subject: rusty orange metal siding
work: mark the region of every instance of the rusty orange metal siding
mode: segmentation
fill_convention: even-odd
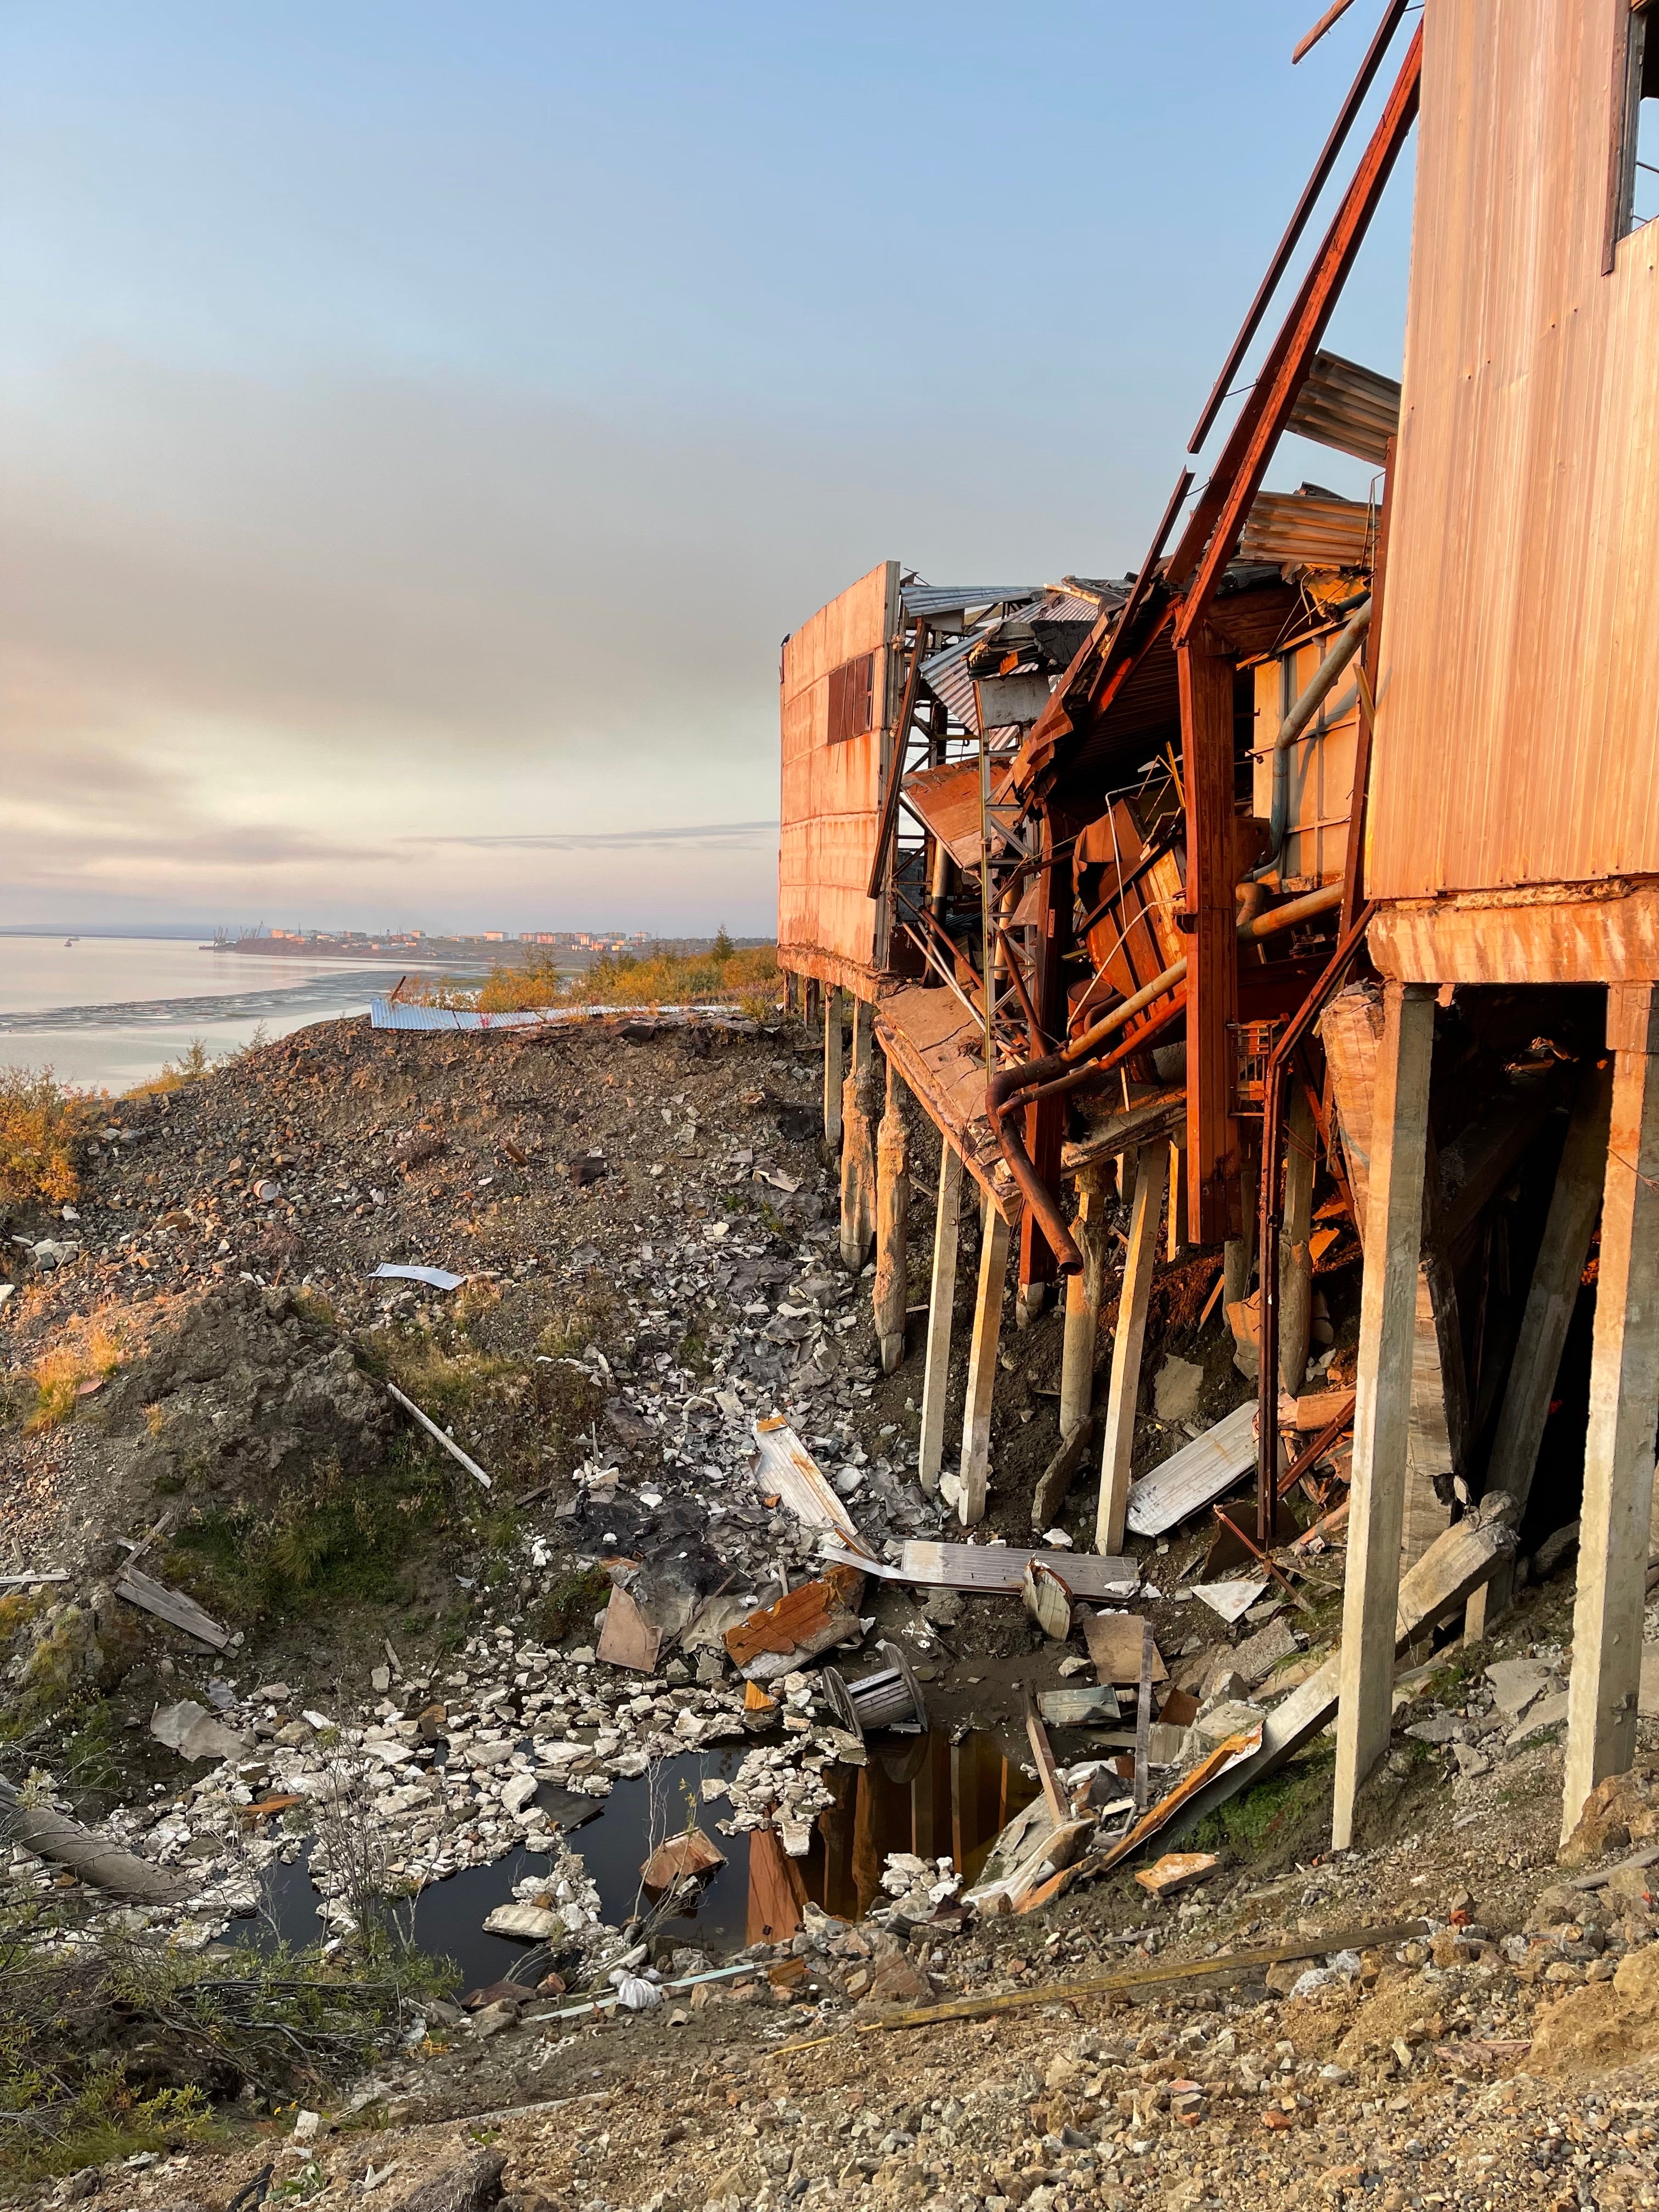
[[[1610,167],[1618,112],[1622,0],[1431,0],[1427,11],[1404,397],[1379,672],[1379,706],[1366,860],[1367,892],[1381,899],[1659,872],[1659,223],[1624,237],[1606,274]]]

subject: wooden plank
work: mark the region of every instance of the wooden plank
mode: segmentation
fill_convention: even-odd
[[[864,1554],[868,1549],[845,1506],[789,1423],[781,1416],[756,1420],[752,1432],[757,1455],[753,1473],[756,1484],[763,1495],[777,1495],[804,1527],[833,1528],[855,1553]]]
[[[1139,1585],[1139,1565],[1133,1557],[1114,1557],[1053,1548],[1029,1548],[1000,1543],[975,1544],[908,1540],[902,1545],[900,1560],[896,1565],[825,1543],[822,1556],[854,1565],[879,1579],[906,1583],[917,1587],[951,1589],[979,1595],[1019,1595],[1027,1566],[1036,1560],[1060,1573],[1079,1600],[1101,1604],[1131,1593]]]
[[[1152,1623],[1143,1620],[1141,1626],[1141,1646],[1138,1677],[1133,1784],[1135,1812],[1138,1819],[1146,1813],[1149,1794],[1153,1666],[1157,1650]]]
[[[493,1488],[492,1479],[441,1426],[428,1417],[418,1406],[394,1384],[388,1382],[386,1386],[388,1393],[444,1450],[459,1463],[485,1489]]]
[[[1336,1847],[1350,1847],[1358,1790],[1387,1746],[1391,1716],[1392,1628],[1397,1607],[1416,1304],[1426,1152],[1428,1092],[1433,1035],[1434,997],[1420,988],[1390,985],[1386,989],[1384,1029],[1379,1048],[1358,1354],[1334,1829]]]
[[[1030,1990],[963,1998],[895,2013],[859,2027],[860,2035],[982,2018],[1037,2006],[1070,2004],[1103,1996],[1125,1995],[1166,1984],[1242,1978],[1264,1974],[1273,1965],[1324,1959],[1340,1950],[1359,1950],[1394,1944],[1428,1933],[1429,1923],[1420,1919],[1340,1929],[1267,1948],[1223,1953],[1205,1959],[1154,1965],[1066,1984],[1046,1984]]]
[[[1170,1226],[1200,1243],[1219,1240],[1238,1225],[1232,1217],[1239,1146],[1233,1111],[1235,1048],[1231,1026],[1237,1018],[1237,839],[1234,798],[1233,656],[1207,629],[1198,629],[1179,644],[1178,655],[1186,802],[1187,1056],[1187,1157],[1189,1183],[1188,1220]]]
[[[1093,1431],[1092,1418],[1085,1415],[1081,1423],[1066,1434],[1034,1486],[1031,1510],[1032,1532],[1040,1534],[1046,1533],[1053,1524],[1076,1474],[1084,1461]]]
[[[597,1658],[603,1662],[647,1674],[655,1671],[662,1639],[662,1630],[646,1620],[629,1593],[619,1586],[613,1586],[596,1650]]]
[[[1136,1157],[1134,1192],[1115,1331],[1103,1441],[1102,1466],[1096,1530],[1096,1550],[1102,1554],[1120,1554],[1123,1547],[1146,1314],[1155,1267],[1157,1231],[1168,1170],[1168,1146],[1154,1141],[1141,1146]]]
[[[1131,1486],[1127,1501],[1126,1524],[1133,1534],[1145,1537],[1158,1536],[1206,1508],[1237,1482],[1255,1461],[1255,1403],[1249,1400]]]
[[[1055,1830],[1062,1829],[1072,1819],[1072,1808],[1060,1783],[1044,1724],[1038,1714],[1028,1687],[1025,1692],[1025,1727],[1036,1768],[1040,1786]]]
[[[942,1138],[939,1184],[936,1211],[919,1450],[919,1476],[923,1489],[930,1494],[937,1491],[942,1466],[947,1402],[963,1171],[960,1153]]]
[[[1612,1066],[1589,1063],[1583,1072],[1511,1362],[1489,1462],[1486,1492],[1504,1492],[1516,1500],[1517,1524],[1525,1511],[1560,1362],[1601,1200],[1612,1088]],[[1464,1632],[1468,1641],[1479,1640],[1509,1607],[1513,1577],[1506,1565],[1472,1599]]]
[[[842,1088],[842,1136],[840,1224],[840,1250],[844,1265],[854,1273],[862,1271],[875,1234],[876,1175],[874,1126],[880,1101],[874,1071],[870,1006],[859,1000],[853,1009],[853,1060]]]
[[[231,1634],[191,1599],[147,1575],[129,1563],[121,1567],[114,1585],[115,1595],[218,1651],[228,1648]]]
[[[983,1518],[988,1492],[991,1417],[1011,1234],[1009,1225],[997,1209],[988,1206],[982,1224],[979,1275],[966,1390],[958,1511],[963,1526],[973,1526]]]
[[[1062,1146],[1062,1168],[1068,1174],[1110,1161],[1142,1142],[1151,1143],[1169,1136],[1184,1121],[1186,1094],[1184,1085],[1161,1091],[1094,1124],[1086,1135]]]
[[[1654,1433],[1659,1420],[1659,986],[1619,987],[1608,994],[1607,1037],[1615,1060],[1603,1196],[1566,1744],[1562,1833],[1565,1839],[1577,1825],[1587,1797],[1604,1776],[1629,1768],[1635,1756],[1645,1573],[1654,1484]]]

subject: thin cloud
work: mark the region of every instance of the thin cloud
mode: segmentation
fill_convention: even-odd
[[[669,845],[711,848],[748,847],[763,838],[776,839],[781,828],[778,820],[684,825],[613,832],[510,833],[464,833],[405,837],[397,841],[404,845],[458,847],[476,849],[507,848],[579,852],[596,848],[620,850],[643,849]]]

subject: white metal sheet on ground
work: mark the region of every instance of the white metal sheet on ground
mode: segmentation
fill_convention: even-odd
[[[1139,1568],[1133,1559],[1083,1553],[1060,1549],[1036,1550],[1000,1544],[982,1545],[906,1541],[898,1565],[842,1553],[832,1544],[823,1547],[823,1556],[859,1566],[880,1579],[979,1594],[1021,1595],[1027,1564],[1036,1560],[1060,1577],[1074,1597],[1097,1602],[1127,1595],[1138,1586]]]
[[[805,1528],[830,1528],[838,1532],[856,1555],[855,1564],[868,1567],[868,1547],[846,1509],[793,1428],[780,1417],[757,1421],[752,1430],[758,1455],[754,1473],[756,1482],[764,1494],[776,1494]]]
[[[1249,1400],[1129,1488],[1126,1525],[1136,1534],[1149,1537],[1161,1534],[1222,1496],[1254,1463],[1257,1454],[1254,1432],[1255,1402]]]

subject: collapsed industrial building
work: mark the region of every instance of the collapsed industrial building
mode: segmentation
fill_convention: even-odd
[[[1650,474],[1659,233],[1636,218],[1639,143],[1659,82],[1644,9],[1620,0],[1439,1],[1413,28],[1393,0],[1190,441],[1206,473],[1183,469],[1141,566],[1121,577],[935,586],[888,559],[802,623],[782,647],[780,957],[824,1039],[824,1131],[842,1156],[843,1257],[873,1270],[876,1326],[890,1370],[905,1358],[905,1239],[915,1231],[902,1102],[907,1091],[942,1140],[921,1397],[921,1478],[971,1533],[985,1518],[1005,1295],[1022,1323],[1064,1299],[1059,1448],[1033,1503],[1041,1530],[1068,1485],[1097,1479],[1096,1551],[1124,1551],[1148,1298],[1161,1251],[1213,1250],[1216,1322],[1231,1328],[1244,1402],[1150,1476],[1174,1520],[1222,1504],[1240,1549],[1282,1581],[1309,1496],[1347,1547],[1340,1652],[1181,1787],[1188,1813],[1264,1771],[1337,1716],[1334,1842],[1352,1840],[1357,1795],[1387,1747],[1397,1650],[1489,1628],[1510,1605],[1519,1562],[1579,1546],[1562,1827],[1635,1755],[1659,1390],[1659,702],[1646,602],[1656,552]],[[1329,320],[1413,126],[1418,158],[1404,385],[1325,349]],[[960,1212],[970,1181],[985,1222],[961,1430],[945,1419]],[[1369,497],[1267,483],[1287,433],[1368,465]],[[1315,1340],[1322,1282],[1358,1286],[1358,1340],[1333,1361]],[[1093,1382],[1113,1203],[1128,1210],[1103,1403]],[[1302,252],[1313,210],[1368,112],[1376,118],[1322,239]],[[1224,432],[1216,427],[1299,252],[1304,272]]]

